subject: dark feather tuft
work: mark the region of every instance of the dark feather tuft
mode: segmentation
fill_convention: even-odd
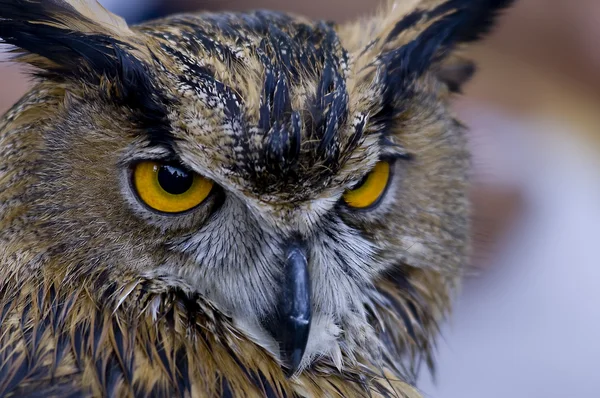
[[[22,60],[42,69],[38,74],[48,79],[80,81],[99,88],[101,86],[107,90],[103,93],[111,103],[128,107],[136,112],[135,122],[143,129],[148,130],[151,143],[168,144],[172,141],[166,119],[166,109],[171,101],[157,89],[148,64],[132,54],[135,48],[119,37],[114,37],[100,24],[80,14],[72,7],[64,1],[0,0],[0,38],[4,42],[20,48]],[[85,30],[75,30],[74,26],[85,25]],[[41,57],[32,59],[31,54]]]

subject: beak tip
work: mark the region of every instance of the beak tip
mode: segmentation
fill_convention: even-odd
[[[281,332],[279,336],[279,341],[280,355],[288,376],[289,377],[297,373],[300,366],[306,350],[310,329],[310,318],[306,319],[288,318],[287,322],[283,322]]]
[[[284,371],[287,377],[289,378],[297,374],[301,364],[304,353],[304,348],[299,347],[287,352],[283,351],[282,354],[285,355],[282,359],[284,364]]]

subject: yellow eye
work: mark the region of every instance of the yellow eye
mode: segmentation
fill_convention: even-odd
[[[363,182],[357,187],[351,190],[346,191],[343,196],[344,201],[352,208],[362,209],[367,208],[375,204],[382,196],[388,184],[390,176],[390,164],[385,161],[379,161],[372,171],[368,174]]]
[[[176,166],[150,161],[145,161],[137,164],[133,171],[133,183],[139,197],[146,205],[155,210],[166,213],[179,213],[192,209],[201,203],[207,198],[213,187],[213,182],[197,174]]]

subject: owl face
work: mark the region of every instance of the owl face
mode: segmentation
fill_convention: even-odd
[[[339,367],[358,357],[378,356],[385,345],[384,332],[399,346],[410,340],[418,346],[428,339],[430,323],[446,310],[448,295],[468,254],[467,153],[463,129],[447,108],[452,89],[464,79],[443,75],[454,45],[474,39],[468,31],[472,9],[441,1],[435,8],[400,6],[391,14],[355,25],[337,26],[274,13],[181,15],[135,27],[84,17],[78,7],[61,9],[60,23],[48,24],[46,35],[68,30],[71,38],[88,40],[89,48],[73,53],[73,43],[46,50],[17,35],[11,42],[38,56],[26,55],[27,61],[47,71],[37,93],[48,102],[36,143],[35,182],[28,193],[37,236],[48,245],[44,268],[61,269],[70,278],[122,280],[125,274],[168,281],[170,286],[200,293],[231,319],[249,337],[272,353],[292,374],[325,357]],[[394,318],[397,329],[386,333],[380,325]],[[383,308],[394,308],[393,315],[383,315]]]

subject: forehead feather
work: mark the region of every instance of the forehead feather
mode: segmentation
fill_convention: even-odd
[[[183,98],[183,105],[177,118],[183,121],[184,137],[209,150],[220,150],[218,157],[223,167],[251,182],[254,189],[264,194],[289,191],[290,185],[311,187],[324,186],[336,175],[363,137],[367,114],[352,108],[347,87],[349,71],[349,57],[332,25],[322,22],[311,23],[282,14],[267,12],[257,12],[250,14],[210,14],[176,17],[142,26],[142,31],[154,38],[168,58],[179,97]]]

